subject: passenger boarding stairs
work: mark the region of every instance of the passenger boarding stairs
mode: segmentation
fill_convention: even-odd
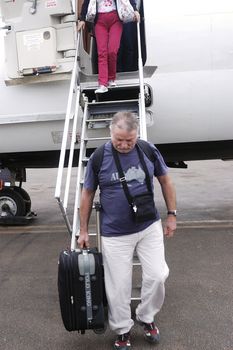
[[[139,24],[137,25],[138,39],[138,49],[139,55],[138,62],[139,70],[138,83],[131,83],[129,79],[126,84],[122,84],[114,88],[110,88],[108,92],[103,94],[95,94],[96,85],[85,84],[80,81],[80,72],[78,62],[78,52],[79,48],[80,34],[78,34],[76,56],[71,81],[61,149],[55,194],[66,225],[71,237],[71,250],[77,249],[77,237],[80,228],[79,209],[81,194],[85,173],[86,166],[90,155],[93,150],[110,139],[110,132],[109,127],[112,117],[116,112],[123,111],[131,111],[135,113],[139,116],[139,137],[146,140],[147,138],[144,87]],[[98,198],[94,203],[95,213],[95,232],[89,234],[96,236],[97,246],[101,250],[99,213],[100,207]],[[76,185],[75,196],[71,215],[69,214],[71,198],[71,180],[76,169],[75,180]],[[76,158],[77,134],[80,138],[78,141],[79,155],[78,168],[73,167]],[[141,266],[136,256],[135,256],[134,266]],[[131,300],[140,300],[139,296],[133,295]],[[66,162],[67,166],[66,175],[64,174]],[[71,113],[74,106],[74,115]],[[68,151],[68,160],[66,160]]]

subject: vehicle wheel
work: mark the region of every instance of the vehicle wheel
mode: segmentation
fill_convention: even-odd
[[[0,217],[7,216],[24,216],[26,211],[25,206],[25,202],[22,196],[17,192],[12,189],[4,189],[0,191]]]
[[[23,198],[25,203],[25,215],[29,213],[30,213],[31,209],[31,200],[29,195],[23,188],[16,186],[14,187],[14,191],[15,191],[20,194]]]

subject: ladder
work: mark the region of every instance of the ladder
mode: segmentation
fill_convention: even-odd
[[[137,23],[139,84],[131,84],[130,81],[126,84],[115,87],[107,93],[100,96],[94,94],[95,86],[83,88],[80,83],[80,72],[78,64],[79,51],[80,33],[78,33],[75,60],[71,80],[62,143],[56,184],[55,195],[66,225],[67,229],[71,236],[71,250],[77,249],[77,242],[76,235],[79,231],[80,226],[79,213],[79,208],[82,188],[86,167],[91,151],[110,139],[109,127],[112,117],[116,112],[129,110],[135,113],[139,116],[139,138],[147,140],[145,105],[143,70],[141,51],[140,32],[139,22]],[[77,171],[75,175],[75,195],[71,219],[68,213],[68,205],[70,194],[71,174],[72,174],[75,157],[77,138],[77,131],[80,131],[79,152],[79,157]],[[111,93],[126,89],[130,91],[138,92],[136,97],[128,99],[118,99],[111,97]],[[97,247],[101,250],[99,226],[99,216],[100,204],[97,202],[93,205],[96,210],[96,233]],[[135,256],[134,266],[141,266]],[[64,177],[64,168],[67,162],[67,172]],[[140,297],[132,297],[131,300],[140,300]],[[62,200],[62,187],[64,193],[64,197]],[[72,129],[70,138],[70,128]],[[65,156],[68,152],[68,157]]]

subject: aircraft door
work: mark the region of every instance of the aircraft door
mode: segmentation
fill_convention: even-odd
[[[118,54],[117,70],[120,72],[134,71],[138,70],[138,53],[137,30],[137,25],[135,22],[132,22],[124,24],[123,29],[120,48]],[[145,64],[146,60],[146,50],[145,35],[144,20],[145,22],[144,13],[144,7],[143,0],[136,0],[137,4],[137,8],[139,9],[141,20],[140,24],[141,46],[143,65]]]
[[[123,29],[120,48],[118,53],[117,70],[119,72],[135,71],[138,70],[138,54],[137,31],[137,27],[135,22],[124,24]],[[83,34],[83,38],[80,53],[81,65],[83,73],[87,74],[98,74],[98,60],[96,40],[95,40],[93,24],[87,22]],[[146,51],[144,15],[144,11],[143,0],[136,0],[139,10],[141,18],[140,27],[141,41],[141,45],[143,65],[145,64],[146,60]],[[83,0],[78,0],[78,7],[77,9],[79,15],[80,14]]]

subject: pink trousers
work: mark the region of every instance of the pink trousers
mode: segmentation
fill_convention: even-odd
[[[117,54],[119,49],[123,26],[122,22],[120,21],[116,10],[108,13],[99,13],[97,21],[95,27],[95,33],[97,45],[98,57],[98,70],[99,74],[98,77],[99,85],[107,86],[109,80],[115,80],[116,76]]]

